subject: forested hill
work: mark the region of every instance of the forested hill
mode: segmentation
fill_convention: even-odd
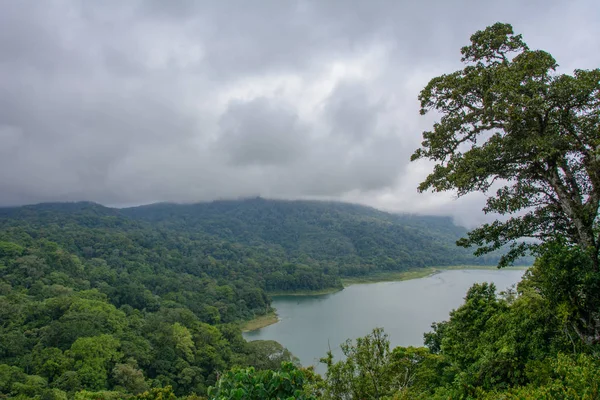
[[[310,265],[315,262],[324,263],[339,269],[340,275],[354,275],[376,270],[394,270],[431,265],[447,265],[469,263],[493,263],[496,259],[475,259],[468,250],[455,247],[456,240],[465,234],[466,230],[453,224],[450,218],[390,214],[368,207],[344,203],[309,201],[279,201],[257,198],[237,201],[219,201],[189,205],[157,204],[121,210],[124,214],[136,219],[142,219],[162,228],[175,229],[181,232],[202,232],[229,242],[255,247],[264,247],[284,253],[287,260]]]
[[[108,208],[94,203],[51,203],[13,208],[0,209],[0,228],[19,227],[36,236],[45,235],[51,240],[69,246],[69,250],[87,257],[95,256],[97,244],[91,237],[86,244],[84,238],[102,233],[103,237],[123,237],[124,242],[120,244],[111,240],[110,246],[120,249],[127,244],[160,251],[165,245],[168,250],[178,252],[177,256],[187,268],[197,268],[211,275],[227,276],[227,271],[211,271],[202,265],[213,259],[227,262],[231,266],[244,269],[254,265],[251,269],[265,279],[265,288],[269,290],[285,290],[317,288],[333,284],[331,279],[299,285],[291,281],[288,272],[301,268],[307,275],[317,271],[331,277],[360,275],[382,270],[399,270],[423,266],[469,264],[494,264],[497,257],[474,258],[470,251],[456,246],[455,241],[466,233],[466,229],[454,225],[450,218],[390,214],[367,207],[343,203],[308,201],[279,201],[257,198],[237,201],[220,201],[187,205],[163,203],[123,209]],[[198,249],[188,249],[191,241],[203,250],[190,259],[191,253],[198,253]],[[83,236],[79,230],[87,230]]]
[[[28,398],[88,390],[116,390],[133,394],[153,386],[172,386],[177,394],[202,393],[216,382],[217,371],[224,371],[235,365],[252,365],[263,368],[262,360],[270,360],[269,368],[277,367],[279,358],[271,358],[262,348],[243,342],[237,322],[270,311],[269,291],[313,290],[340,286],[340,277],[382,270],[400,270],[418,266],[483,262],[454,246],[454,241],[465,232],[446,218],[391,215],[364,207],[335,203],[271,201],[256,199],[189,205],[160,204],[119,210],[92,203],[57,203],[0,209],[0,382],[0,393],[20,394]]]

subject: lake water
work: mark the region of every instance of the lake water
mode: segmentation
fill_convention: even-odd
[[[431,322],[447,320],[449,312],[462,304],[467,291],[474,283],[487,282],[494,282],[499,291],[517,283],[522,277],[524,270],[449,270],[425,278],[403,281],[352,285],[335,294],[316,296],[278,296],[273,298],[273,304],[281,320],[277,323],[243,335],[248,340],[276,340],[298,357],[303,366],[313,365],[317,366],[317,371],[323,373],[326,368],[318,363],[319,358],[324,357],[330,346],[337,360],[342,355],[339,345],[349,338],[353,339],[367,335],[376,327],[383,327],[389,338],[392,346],[421,346],[423,342],[423,333],[430,331]]]

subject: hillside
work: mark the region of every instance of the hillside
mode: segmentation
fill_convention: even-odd
[[[453,224],[450,218],[390,214],[371,208],[352,204],[310,201],[277,201],[258,198],[238,201],[220,201],[190,205],[160,204],[132,208],[121,210],[125,215],[150,222],[164,229],[175,229],[181,232],[202,232],[225,241],[253,247],[267,248],[283,252],[288,260],[309,265],[316,262],[339,269],[339,274],[343,276],[364,274],[376,270],[400,270],[408,268],[434,265],[477,264],[488,264],[496,262],[494,258],[474,258],[468,250],[456,247],[455,241],[465,234],[466,230]]]
[[[109,208],[93,203],[53,203],[15,208],[0,209],[0,229],[19,227],[36,236],[42,236],[67,246],[69,250],[86,257],[95,257],[101,246],[94,237],[99,234],[106,240],[111,236],[125,236],[123,242],[146,249],[152,248],[156,239],[170,251],[175,251],[181,262],[170,267],[180,270],[185,264],[186,272],[195,273],[201,271],[212,276],[229,277],[231,270],[251,268],[266,290],[315,289],[335,285],[338,277],[363,275],[376,271],[395,271],[424,266],[470,264],[494,264],[497,257],[474,258],[468,250],[456,247],[455,241],[466,233],[466,229],[454,225],[450,218],[390,214],[367,207],[349,204],[311,201],[278,201],[254,199],[181,205],[165,203],[122,209]],[[299,269],[311,275],[318,271],[322,276],[300,282],[291,276]],[[210,259],[227,261],[229,271],[215,271],[208,264]],[[250,267],[258,262],[258,267]]]
[[[271,311],[268,291],[316,290],[340,286],[340,278],[388,270],[401,270],[424,266],[485,262],[454,246],[454,241],[466,232],[446,218],[395,215],[360,206],[337,203],[254,199],[189,205],[159,204],[123,209],[110,208],[94,203],[54,203],[0,209],[0,375],[12,392],[49,396],[56,391],[101,390],[112,387],[134,393],[152,386],[172,386],[177,394],[203,392],[217,381],[217,372],[239,365],[275,368],[281,359],[265,353],[265,348],[244,342],[237,323]]]

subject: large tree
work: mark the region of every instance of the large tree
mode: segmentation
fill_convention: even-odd
[[[511,250],[501,261],[501,265],[506,265],[544,241],[560,238],[585,250],[591,259],[595,272],[599,271],[600,137],[600,70],[575,70],[572,75],[557,73],[557,62],[549,53],[539,50],[530,50],[520,35],[515,35],[510,25],[498,23],[471,36],[471,44],[461,49],[464,69],[432,79],[419,95],[422,115],[434,110],[441,116],[430,131],[424,132],[422,146],[412,155],[412,160],[428,159],[436,162],[434,170],[419,187],[419,191],[456,191],[459,197],[472,192],[483,192],[489,195],[484,211],[510,216],[504,220],[482,225],[458,243],[464,246],[479,246],[475,254],[485,254],[510,243]],[[538,239],[518,242],[522,238]]]

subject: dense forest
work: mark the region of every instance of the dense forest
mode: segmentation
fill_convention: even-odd
[[[498,258],[477,259],[452,244],[466,231],[452,224],[450,218],[395,215],[360,206],[337,203],[252,199],[190,205],[160,204],[124,209],[109,208],[93,203],[58,203],[0,209],[0,393],[23,397],[60,398],[86,395],[84,391],[113,391],[115,397],[168,387],[177,395],[204,394],[217,380],[217,374],[236,366],[252,366],[260,370],[277,367],[281,361],[292,361],[294,357],[275,343],[246,343],[241,336],[239,322],[270,311],[268,292],[340,286],[340,277],[384,270],[402,270],[421,266],[492,262]]]
[[[258,198],[238,201],[222,201],[190,205],[160,204],[124,209],[114,209],[91,203],[59,203],[0,209],[0,228],[8,241],[25,244],[23,237],[49,240],[83,259],[104,259],[111,268],[125,267],[129,273],[135,273],[137,269],[152,268],[154,273],[168,271],[225,280],[229,283],[243,280],[267,291],[313,290],[339,286],[339,277],[362,275],[378,271],[398,271],[425,266],[476,264],[495,264],[499,256],[473,257],[470,252],[455,246],[456,240],[465,235],[466,230],[453,224],[450,218],[390,214],[366,207],[340,203],[266,200]]]

